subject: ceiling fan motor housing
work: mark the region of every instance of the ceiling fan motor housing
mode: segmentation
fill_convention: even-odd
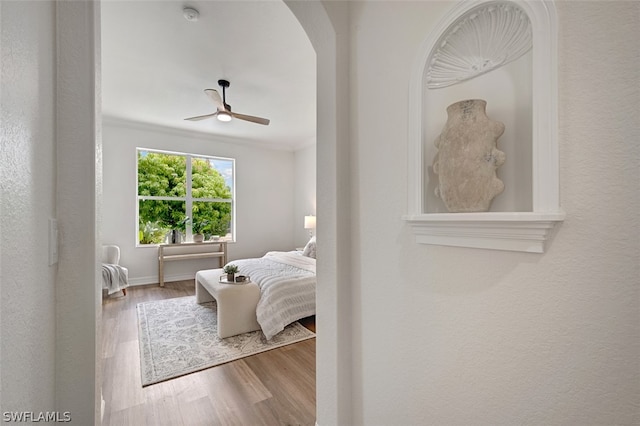
[[[224,106],[227,111],[231,111],[231,107],[230,105],[226,103],[226,87],[227,89],[230,85],[230,81],[224,79],[220,79],[219,81],[218,79],[218,85],[223,88],[223,104]]]

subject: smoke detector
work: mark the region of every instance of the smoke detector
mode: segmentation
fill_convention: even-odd
[[[195,22],[197,21],[199,17],[199,11],[195,9],[190,7],[186,7],[184,8],[183,9],[183,15],[186,20],[190,22]]]

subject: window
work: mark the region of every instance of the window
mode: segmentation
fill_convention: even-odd
[[[235,163],[233,159],[190,154],[167,152],[137,148],[137,198],[138,218],[137,241],[139,245],[163,243],[170,230],[179,230],[189,241],[193,234],[204,234],[205,241],[215,235],[230,241],[234,239],[234,181]]]

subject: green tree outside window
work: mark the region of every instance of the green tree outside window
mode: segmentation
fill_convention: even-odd
[[[174,228],[183,232],[191,231],[204,234],[207,239],[213,235],[227,236],[231,231],[233,186],[232,177],[228,182],[216,166],[221,164],[233,173],[233,160],[199,156],[195,157],[188,154],[172,154],[139,149],[138,154],[138,199],[139,231],[138,240],[140,244],[151,244],[163,242],[165,234]],[[191,176],[190,186],[187,182],[190,167]]]

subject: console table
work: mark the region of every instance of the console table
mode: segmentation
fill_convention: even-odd
[[[223,267],[227,262],[227,241],[206,241],[208,242],[173,244],[160,244],[158,247],[159,282],[161,287],[164,287],[164,262],[193,259],[214,258],[220,259],[220,267]]]

